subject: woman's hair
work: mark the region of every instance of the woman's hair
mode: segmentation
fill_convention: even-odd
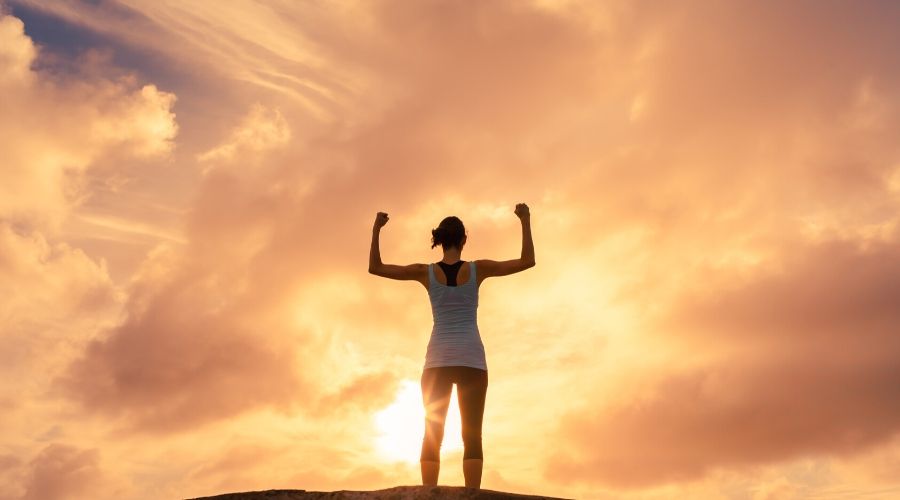
[[[466,234],[465,228],[461,220],[455,216],[448,216],[442,220],[438,227],[432,230],[432,249],[436,246],[440,244],[445,250],[451,247],[461,248],[462,241]]]

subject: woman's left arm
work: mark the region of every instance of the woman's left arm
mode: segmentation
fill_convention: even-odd
[[[375,275],[398,280],[416,280],[421,281],[427,272],[427,266],[424,264],[413,264],[405,266],[385,264],[381,261],[379,236],[381,228],[388,222],[388,215],[383,212],[378,212],[374,225],[373,230],[368,272]]]

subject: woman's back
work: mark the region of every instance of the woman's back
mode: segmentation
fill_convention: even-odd
[[[478,293],[476,265],[471,261],[468,266],[462,265],[460,270],[467,269],[467,277],[455,281],[456,275],[445,276],[449,284],[441,283],[436,279],[435,270],[440,268],[431,263],[428,267],[429,283],[428,292],[432,309],[434,324],[426,352],[425,368],[441,366],[467,366],[487,370],[486,357],[477,322]],[[455,270],[451,267],[447,270],[451,273]]]

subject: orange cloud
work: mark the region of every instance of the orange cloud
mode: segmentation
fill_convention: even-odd
[[[96,159],[120,147],[129,155],[157,158],[170,152],[177,129],[171,109],[176,97],[149,84],[137,89],[127,78],[117,81],[96,78],[91,81],[58,81],[33,69],[39,52],[24,32],[24,25],[19,19],[6,15],[0,18],[0,74],[0,94],[15,97],[4,99],[4,111],[0,120],[0,147],[4,152],[4,167],[0,172],[0,213],[3,217],[38,223],[42,229],[57,231],[71,208],[78,205],[85,195],[84,187],[80,184],[81,177]]]
[[[84,449],[57,443],[46,446],[29,464],[30,468],[22,500],[45,500],[74,498],[104,494],[102,490],[104,478],[99,466],[99,453],[97,449]]]
[[[209,161],[227,162],[239,157],[244,157],[255,152],[264,151],[275,147],[284,146],[290,138],[290,129],[283,115],[277,110],[269,110],[262,106],[257,104],[251,110],[239,126],[235,128],[226,142],[198,156],[198,161],[204,162]]]
[[[850,455],[887,441],[900,430],[900,364],[900,345],[894,331],[900,319],[900,255],[896,239],[861,250],[850,242],[833,242],[795,249],[779,271],[764,272],[746,281],[706,288],[700,296],[687,295],[656,323],[652,336],[672,337],[689,352],[714,344],[719,359],[683,370],[660,369],[648,387],[637,387],[634,395],[621,403],[592,409],[586,414],[569,414],[559,424],[559,436],[575,449],[571,455],[553,455],[546,468],[548,477],[557,481],[575,480],[627,486],[638,486],[698,478],[711,469],[772,463],[807,456]]]

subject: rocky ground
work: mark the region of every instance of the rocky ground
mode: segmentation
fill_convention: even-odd
[[[315,500],[321,499],[338,500],[453,500],[460,499],[483,500],[570,500],[557,497],[552,497],[517,494],[484,489],[473,489],[462,487],[438,486],[431,487],[419,486],[400,486],[387,489],[368,491],[354,491],[344,490],[329,492],[321,492],[301,490],[271,490],[250,492],[230,493],[215,496],[199,497],[191,500]]]

